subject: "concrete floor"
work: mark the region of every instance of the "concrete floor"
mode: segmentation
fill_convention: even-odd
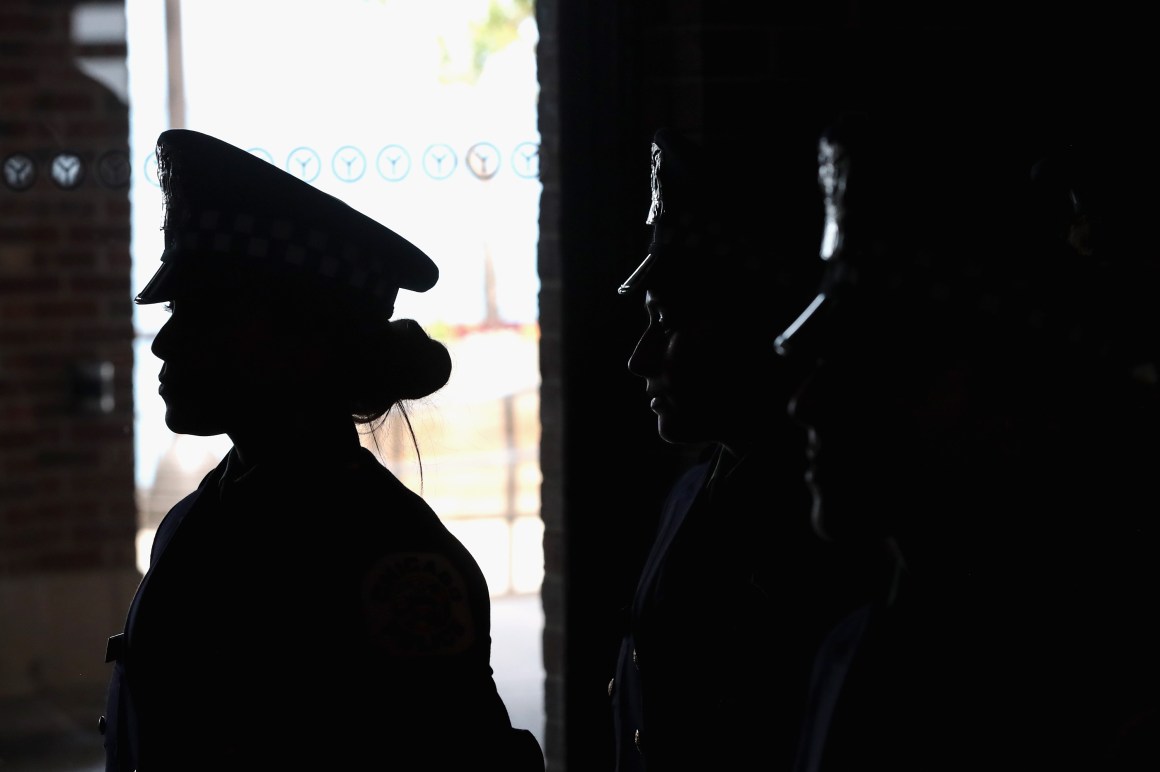
[[[98,695],[85,695],[74,701],[62,701],[28,700],[0,702],[0,772],[103,772],[103,753],[95,722],[97,715],[92,706],[96,699],[104,700]],[[514,726],[531,730],[544,747],[544,708],[542,650],[543,615],[540,596],[536,594],[499,596],[492,601],[493,650],[492,663],[498,688],[507,705]]]

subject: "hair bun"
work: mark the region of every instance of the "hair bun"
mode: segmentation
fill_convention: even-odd
[[[444,344],[434,339],[414,319],[398,319],[389,322],[389,334],[394,354],[391,358],[393,365],[392,379],[397,386],[397,398],[402,399],[419,399],[436,392],[448,382],[451,371],[450,353]]]

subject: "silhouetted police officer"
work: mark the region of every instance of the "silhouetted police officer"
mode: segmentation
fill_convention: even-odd
[[[123,632],[110,639],[106,660],[115,663],[103,725],[109,771],[311,769],[543,770],[543,757],[532,733],[512,727],[491,675],[489,589],[474,559],[419,496],[406,487],[360,443],[358,426],[376,426],[389,411],[405,416],[405,401],[427,396],[445,385],[451,371],[448,351],[411,320],[391,320],[398,290],[426,291],[438,280],[437,266],[411,242],[327,194],[236,147],[193,130],[162,132],[155,147],[165,206],[163,264],[136,299],[138,303],[166,303],[172,315],[153,342],[168,425],[175,432],[202,435],[228,434],[234,445],[218,466],[162,520],[153,544],[148,571],[133,598]]]
[[[813,290],[821,207],[813,182],[812,135],[789,110],[777,131],[739,125],[736,138],[702,146],[672,129],[657,130],[651,149],[651,241],[648,254],[619,290],[644,303],[648,324],[629,360],[628,369],[640,378],[663,441],[704,448],[701,459],[676,482],[663,506],[660,523],[629,609],[614,680],[609,685],[619,771],[786,769],[790,763],[805,696],[810,659],[823,631],[863,595],[846,581],[856,565],[861,582],[876,555],[867,545],[825,544],[810,530],[804,472],[804,434],[786,416],[785,403],[803,375],[798,362],[779,359],[768,344]]]
[[[835,627],[820,651],[796,769],[802,772],[875,769],[918,770],[1137,769],[1156,762],[1156,640],[1146,619],[1158,588],[1154,569],[1157,439],[1155,260],[1145,252],[1136,217],[1155,180],[1142,168],[1144,186],[1081,149],[1044,148],[1050,157],[1038,165],[1017,132],[964,103],[853,114],[826,131],[818,146],[818,169],[828,208],[821,253],[827,267],[816,298],[776,342],[781,352],[815,361],[813,373],[791,402],[791,414],[808,429],[814,526],[832,539],[878,534],[891,538],[900,558],[897,584]]]

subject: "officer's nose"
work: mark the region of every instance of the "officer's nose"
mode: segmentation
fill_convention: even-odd
[[[790,418],[800,425],[806,428],[813,427],[817,412],[818,396],[824,387],[825,383],[829,376],[827,368],[823,362],[818,362],[813,369],[804,379],[787,404],[787,412]]]
[[[151,352],[159,359],[165,361],[172,350],[174,345],[174,340],[177,336],[177,329],[175,324],[174,317],[169,317],[157,332],[150,347]]]
[[[627,362],[627,367],[630,373],[640,377],[647,377],[651,369],[651,362],[656,358],[652,351],[655,346],[653,342],[654,337],[652,325],[641,336]]]

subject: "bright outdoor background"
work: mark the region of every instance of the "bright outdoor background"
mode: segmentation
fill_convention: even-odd
[[[495,676],[518,724],[542,732],[539,589],[543,574],[539,449],[538,284],[536,269],[539,196],[535,22],[528,0],[127,0],[131,129],[134,289],[140,289],[156,269],[162,249],[161,202],[152,150],[157,135],[177,122],[254,152],[391,227],[431,255],[442,272],[438,284],[425,294],[400,292],[395,316],[415,318],[451,350],[454,368],[450,384],[411,411],[422,459],[422,480],[405,425],[390,422],[376,444],[386,465],[427,499],[472,552],[487,576],[494,600]],[[160,364],[148,348],[166,313],[158,306],[136,307],[136,475],[140,506],[139,565],[143,572],[155,527],[170,506],[194,488],[230,447],[228,439],[173,435],[165,425],[156,379]],[[170,69],[165,6],[180,12],[180,69]]]

